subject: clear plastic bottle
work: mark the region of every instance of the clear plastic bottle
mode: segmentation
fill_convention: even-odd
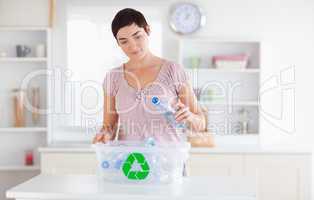
[[[174,127],[176,128],[183,129],[185,128],[185,124],[184,123],[180,123],[176,122],[175,117],[174,115],[175,111],[170,105],[169,102],[165,102],[161,101],[158,97],[154,96],[151,100],[152,104],[160,111],[161,111],[168,122],[169,123]]]
[[[155,139],[152,137],[147,137],[144,141],[144,146],[148,147],[152,147],[156,145]]]

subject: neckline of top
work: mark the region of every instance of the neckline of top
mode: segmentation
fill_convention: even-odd
[[[136,88],[129,84],[129,83],[125,77],[125,64],[123,63],[121,67],[122,69],[122,78],[124,82],[125,82],[127,86],[133,90],[135,90],[137,92],[142,91],[147,89],[153,85],[157,82],[158,82],[159,79],[162,72],[166,65],[167,61],[168,60],[163,59],[163,61],[161,65],[157,75],[155,79],[149,83],[140,88]]]

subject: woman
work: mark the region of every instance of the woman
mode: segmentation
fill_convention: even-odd
[[[175,125],[170,123],[152,102],[152,97],[157,97],[163,102],[170,103],[175,109],[174,117],[177,123],[183,123],[191,129],[195,131],[203,131],[205,128],[205,117],[197,103],[196,97],[185,73],[183,67],[173,62],[166,60],[155,55],[149,50],[149,36],[151,32],[150,27],[147,23],[142,13],[133,9],[127,8],[117,13],[112,22],[112,31],[117,43],[124,53],[128,56],[129,60],[121,66],[113,69],[107,74],[104,83],[104,90],[105,94],[104,103],[104,117],[103,126],[100,132],[95,137],[93,142],[106,142],[115,138],[119,123],[120,129],[118,138],[126,140],[142,140],[148,137],[154,137],[158,142],[167,141],[179,141],[182,139]]]

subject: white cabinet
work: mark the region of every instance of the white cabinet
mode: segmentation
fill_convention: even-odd
[[[260,200],[276,200],[280,199],[291,200],[310,200],[311,178],[311,153],[304,153],[260,152],[251,153],[245,152],[225,152],[214,153],[210,151],[198,153],[195,149],[190,155],[187,165],[188,171],[188,175],[195,176],[236,176],[234,177],[244,176],[255,177],[257,181],[258,196]],[[41,158],[41,169],[42,173],[53,174],[95,174],[97,163],[95,153],[90,150],[77,152],[65,151],[49,151],[42,149]]]
[[[96,170],[97,162],[95,153],[41,153],[41,172],[45,174],[95,174]]]
[[[97,162],[95,153],[91,152],[52,152],[41,152],[41,172],[48,174],[94,174],[96,171]],[[214,155],[206,154],[191,154],[187,164],[188,175],[199,176],[204,176],[202,175],[211,176],[231,176],[235,175],[235,176],[243,174],[243,158],[241,155],[219,154]]]
[[[242,168],[243,170],[243,156],[239,155],[221,154],[216,154],[212,155],[208,154],[191,154],[187,164],[188,168],[188,174],[194,176],[241,176],[243,173]]]
[[[311,179],[311,157],[304,155],[246,155],[245,160],[244,169],[245,175],[257,176],[258,188],[258,196],[260,200],[276,200],[280,199],[289,200],[310,200]]]
[[[276,200],[280,199],[289,200],[311,200],[311,181],[312,177],[311,172],[311,154],[280,154],[282,153],[274,154],[249,154],[241,153],[239,154],[191,154],[189,162],[189,174],[193,175],[208,176],[224,175],[233,176],[239,175],[256,177],[257,181],[258,195],[258,200]]]
[[[285,153],[273,151],[269,152],[229,152],[219,152],[209,149],[208,152],[194,150],[190,154],[189,159],[187,163],[188,175],[195,176],[232,176],[236,177],[243,176],[256,178],[257,182],[257,190],[259,200],[310,200],[311,194],[311,153],[298,153],[290,151]],[[82,151],[64,151],[56,150],[48,151],[43,148],[41,155],[41,169],[42,173],[51,174],[95,174],[97,163],[95,154],[92,150]]]

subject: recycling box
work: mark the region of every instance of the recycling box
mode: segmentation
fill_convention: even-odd
[[[189,154],[190,144],[185,142],[181,143],[156,143],[153,145],[148,145],[143,142],[123,141],[111,141],[105,144],[102,143],[94,144],[93,147],[96,153],[98,162],[98,174],[100,179],[106,181],[118,183],[152,183],[161,184],[178,183],[182,181],[182,179],[185,163],[187,160]]]

